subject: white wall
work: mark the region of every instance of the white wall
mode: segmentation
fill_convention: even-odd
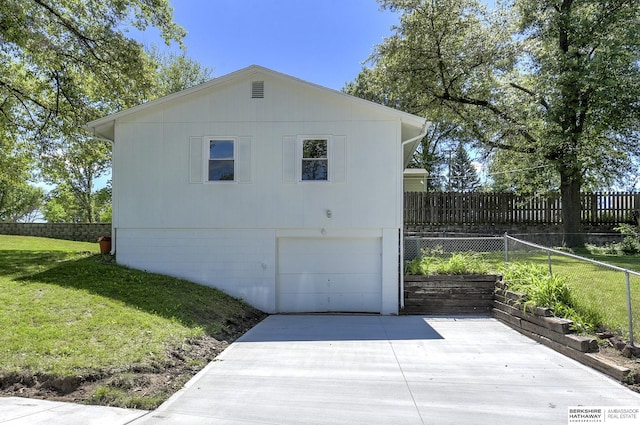
[[[118,246],[117,257],[120,264],[135,268],[187,279],[194,282],[220,289],[233,296],[244,299],[263,311],[275,312],[275,237],[273,231],[263,230],[179,229],[117,229]]]
[[[347,99],[268,76],[258,75],[208,90],[127,116],[116,123],[113,188],[114,202],[114,225],[118,261],[130,266],[182,277],[219,288],[248,301],[267,312],[275,311],[276,230],[290,229],[295,233],[327,231],[343,233],[350,230],[384,232],[383,267],[385,297],[391,297],[383,309],[388,313],[397,313],[397,232],[401,226],[402,208],[396,205],[401,179],[400,121],[396,117]],[[283,181],[283,137],[301,135],[345,136],[346,178],[340,182],[304,183]],[[234,136],[251,138],[250,183],[189,183],[190,137]],[[250,99],[251,79],[265,80],[265,99]],[[332,210],[332,218],[327,217],[326,210]]]

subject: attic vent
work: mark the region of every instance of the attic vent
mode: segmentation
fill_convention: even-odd
[[[257,99],[258,98],[264,98],[264,81],[254,81],[252,82],[251,91],[251,98]]]

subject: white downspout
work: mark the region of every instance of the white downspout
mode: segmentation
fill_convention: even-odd
[[[405,305],[404,292],[404,221],[404,202],[402,204],[400,239],[399,237],[400,244],[400,308],[403,309]],[[401,154],[402,167],[401,165],[402,175],[401,179],[403,182],[403,173],[405,168],[404,159],[404,149],[405,145],[412,143],[426,136],[428,126],[429,122],[425,121],[419,135],[402,142],[401,146],[402,156]],[[404,201],[404,188],[403,186],[402,195]]]

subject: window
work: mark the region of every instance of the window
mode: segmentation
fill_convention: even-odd
[[[304,138],[302,142],[301,181],[325,181],[329,180],[328,147],[328,139]]]
[[[209,139],[209,144],[208,148],[209,152],[208,157],[208,181],[235,181],[235,139],[231,138],[227,138],[223,139]]]

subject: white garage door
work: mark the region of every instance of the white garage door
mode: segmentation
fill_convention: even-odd
[[[381,238],[360,238],[352,239],[330,238],[279,238],[278,243],[278,275],[277,306],[278,312],[381,312]]]

